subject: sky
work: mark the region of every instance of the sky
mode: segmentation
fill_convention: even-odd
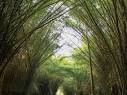
[[[58,27],[59,25],[58,29],[59,27],[58,31],[61,32],[60,40],[58,44],[58,45],[62,46],[60,45],[63,45],[58,51],[56,54],[56,56],[71,56],[74,49],[75,48],[79,47],[80,45],[81,47],[81,43],[80,36],[78,36],[78,33],[74,30],[71,28],[66,26],[62,27],[63,26],[59,24]],[[75,36],[76,34],[76,38]]]
[[[66,13],[65,13],[56,21],[55,22],[55,27],[54,31],[60,33],[61,35],[59,39],[58,45],[61,46],[62,46],[56,53],[55,55],[58,56],[71,56],[74,49],[75,48],[79,47],[80,45],[81,47],[81,40],[80,40],[81,38],[79,34],[73,29],[72,28],[65,25],[64,20],[64,19],[69,18],[70,20],[75,22],[74,18],[73,20],[72,18],[67,11]],[[52,7],[48,9],[50,10],[54,11],[53,10],[57,9],[57,7],[61,6],[61,10],[65,9],[63,10],[65,11],[69,9],[67,6],[63,5],[62,6],[60,5],[64,3],[62,2],[61,2],[57,4],[58,5],[53,8],[55,9],[52,9]],[[76,38],[75,36],[76,34]]]

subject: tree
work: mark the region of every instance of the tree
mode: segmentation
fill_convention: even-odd
[[[42,64],[53,54],[55,49],[57,48],[56,40],[60,34],[52,32],[53,28],[53,21],[62,15],[66,11],[60,11],[63,4],[64,3],[60,3],[57,7],[55,7],[59,2],[59,0],[58,1],[54,0],[39,0],[35,1],[29,0],[11,0],[6,1],[2,0],[0,5],[1,7],[1,17],[0,21],[2,25],[0,27],[1,32],[0,42],[1,46],[0,61],[1,65],[0,70],[1,83],[0,87],[1,93],[3,95],[14,95],[14,94],[18,95],[22,94],[24,95],[28,93],[29,87],[32,81],[37,68]],[[51,8],[55,8],[52,11]],[[20,90],[16,89],[19,88]]]
[[[114,84],[117,85],[116,90],[118,90],[122,88],[123,89],[119,91],[119,95],[124,94],[122,95],[126,95],[126,88],[127,90],[126,81],[126,68],[127,68],[125,64],[126,64],[126,45],[126,27],[127,23],[125,23],[127,19],[126,18],[126,13],[125,11],[127,7],[126,5],[127,3],[125,0],[95,0],[82,0],[76,1],[78,0],[74,0],[71,2],[77,2],[77,7],[72,11],[71,12],[72,16],[80,21],[80,26],[82,30],[79,31],[84,38],[86,37],[86,34],[84,33],[88,32],[88,38],[90,42],[90,49],[92,52],[92,59],[96,67],[97,73],[98,71],[98,76],[101,77],[103,76],[103,79],[101,79],[104,84],[102,86],[104,90],[102,93],[106,95],[112,94],[110,93],[113,92],[109,89],[108,88],[113,86]],[[113,85],[112,83],[115,79],[116,81]],[[103,86],[105,85],[106,86],[107,84],[107,88]],[[106,78],[104,77],[105,75],[106,77]]]

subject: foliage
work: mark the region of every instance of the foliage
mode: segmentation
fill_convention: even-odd
[[[0,0],[0,60],[0,94],[3,95],[55,95],[58,89],[62,88],[65,95],[117,95],[127,95],[127,30],[127,1],[125,0]],[[55,53],[61,46],[58,45],[58,41],[60,36],[60,29],[58,33],[54,30],[58,27],[57,25],[57,21],[62,21],[66,27],[70,27],[77,32],[76,37],[80,36],[82,43],[81,47],[75,48],[71,57],[67,58],[63,56],[64,57],[55,57]]]
[[[28,94],[29,90],[29,87],[32,82],[35,73],[37,68],[42,64],[53,54],[54,54],[55,49],[59,46],[56,44],[56,41],[59,36],[59,34],[52,31],[54,28],[53,24],[55,20],[56,19],[60,17],[66,11],[61,11],[59,10],[64,10],[62,7],[64,3],[65,2],[61,2],[62,3],[58,4],[60,1],[52,0],[34,0],[36,1],[30,0],[4,0],[0,1],[0,23],[1,21],[0,32],[0,61],[1,65],[0,70],[0,81],[1,79],[0,86],[0,90],[2,95],[22,95]],[[52,11],[51,8],[55,8]],[[15,84],[15,80],[17,81]],[[57,7],[56,6],[58,3]]]
[[[73,25],[74,30],[75,28],[81,33],[84,43],[88,43],[89,54],[89,58],[93,61],[91,67],[95,66],[94,67],[97,75],[97,79],[100,81],[97,83],[101,82],[99,86],[101,90],[101,94],[108,95],[112,94],[113,95],[117,95],[114,93],[118,92],[118,95],[124,94],[125,95],[127,90],[126,81],[126,65],[126,48],[125,50],[126,44],[126,27],[127,23],[125,23],[126,21],[126,12],[127,4],[126,0],[79,0],[72,0],[72,4],[75,1],[78,5],[75,9],[70,12],[70,15],[77,19],[78,19],[79,23],[77,23],[77,26]],[[92,92],[92,94],[95,94],[94,87],[93,87]],[[93,81],[92,85],[94,86]],[[94,80],[91,78],[92,81]]]

